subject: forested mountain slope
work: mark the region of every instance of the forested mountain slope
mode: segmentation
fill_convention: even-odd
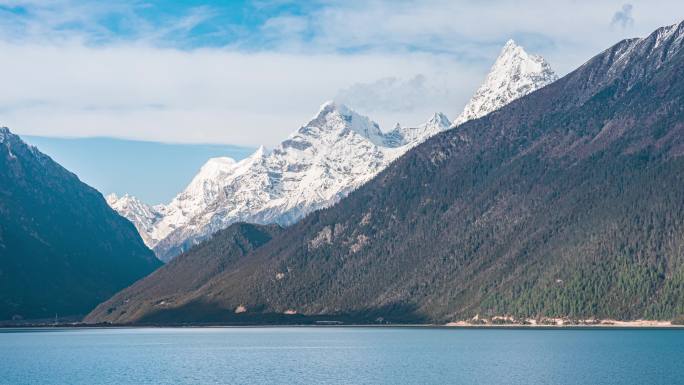
[[[257,225],[242,223],[236,223],[216,233],[209,239],[175,258],[148,276],[118,293],[109,300],[99,305],[85,320],[87,322],[107,317],[116,310],[116,304],[125,304],[125,312],[120,315],[130,318],[136,318],[152,312],[174,308],[183,298],[201,287],[208,281],[226,270],[230,269],[244,256],[264,245],[283,230],[279,225]]]
[[[134,226],[109,207],[101,194],[83,183],[74,175],[35,148],[26,144],[6,128],[0,128],[0,320],[50,318],[86,314],[102,301],[152,271],[162,264],[143,243]]]
[[[192,321],[231,322],[287,313],[330,319],[353,319],[359,322],[447,322],[476,316],[512,315],[520,317],[641,318],[671,319],[684,314],[684,135],[684,23],[657,30],[647,38],[622,41],[559,80],[488,115],[438,135],[401,157],[369,182],[332,207],[311,214],[176,303],[173,308],[127,317],[125,302],[111,303],[112,313],[94,319],[118,322]]]

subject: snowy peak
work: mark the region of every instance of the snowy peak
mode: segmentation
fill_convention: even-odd
[[[509,40],[504,46],[481,87],[476,92],[459,116],[454,122],[454,126],[460,125],[469,120],[479,118],[502,107],[516,99],[526,95],[555,81],[558,77],[547,62],[541,56],[528,54],[522,47],[516,44],[513,40]]]
[[[298,130],[297,134],[308,135],[325,135],[331,133],[338,135],[343,135],[350,132],[353,132],[359,135],[377,145],[383,145],[383,134],[378,125],[367,117],[359,114],[349,108],[345,105],[337,103],[333,101],[328,101],[322,105],[317,115],[306,125]]]
[[[108,204],[113,208],[117,209],[122,208],[133,209],[142,213],[151,213],[155,210],[150,206],[144,203],[135,197],[128,194],[124,194],[123,196],[119,197],[116,193],[111,193],[105,197]],[[145,215],[150,217],[153,215]]]
[[[229,157],[214,157],[216,158],[211,158],[204,164],[200,170],[200,174],[209,175],[209,174],[213,175],[221,173],[232,168],[237,162],[233,159]]]
[[[671,43],[679,43],[674,46],[676,52],[677,45],[681,49],[681,43],[684,36],[684,20],[682,22],[668,26],[662,27],[658,29],[648,37],[645,39],[650,39],[654,41],[653,50],[661,46],[666,42]]]
[[[14,152],[21,148],[25,147],[28,151],[25,153],[34,157],[42,162],[48,161],[52,161],[49,156],[39,151],[38,148],[25,142],[21,137],[13,133],[6,127],[0,127],[0,142],[3,146],[0,148],[9,159],[14,160],[18,159]]]
[[[11,133],[7,127],[0,127],[0,143],[4,143],[6,139]]]
[[[292,224],[314,210],[330,206],[373,177],[404,153],[432,136],[454,126],[443,113],[435,113],[426,123],[411,127],[398,126],[384,134],[377,123],[342,104],[331,101],[323,104],[316,115],[270,152],[262,147],[246,159],[236,162],[229,158],[215,158],[208,161],[186,188],[166,206],[150,207],[130,199],[112,202],[112,206],[136,224],[148,246],[152,247],[160,259],[169,260],[182,251],[235,222]],[[511,40],[504,47],[485,83],[478,91],[460,118],[463,121],[494,111],[509,102],[555,80],[556,76],[542,58],[528,54]]]
[[[526,56],[528,55],[526,51],[512,39],[509,39],[504,45],[496,61],[503,60],[507,60],[519,56]]]
[[[515,84],[519,77],[523,79],[529,78],[537,82],[551,79],[557,77],[545,59],[538,55],[530,55],[520,46],[516,44],[513,40],[509,40],[504,46],[490,73],[494,85],[498,84],[505,85]]]
[[[17,136],[11,133],[11,131],[6,127],[0,127],[0,144],[2,144],[2,147],[0,147],[1,152],[0,155],[6,154],[9,159],[14,160],[18,159],[13,153],[12,144],[18,141],[22,143],[24,142]]]
[[[617,77],[627,77],[632,78],[631,83],[638,81],[642,72],[650,72],[654,71],[674,57],[684,48],[684,20],[680,23],[660,28],[655,31],[645,38],[629,39],[624,40],[607,51],[613,53],[610,61],[609,78],[604,81],[607,82]],[[637,66],[630,73],[624,73],[625,69],[635,65]]]
[[[427,127],[432,127],[439,128],[440,130],[450,127],[451,123],[447,116],[441,112],[437,112],[422,126]]]
[[[222,179],[231,174],[235,169],[237,163],[234,159],[227,157],[218,157],[214,158],[210,158],[201,168],[199,172],[195,176],[186,189],[186,191],[192,195],[197,196],[197,194],[205,195],[218,193],[219,185],[215,182]],[[213,199],[213,196],[205,196],[205,200],[209,200]]]
[[[13,142],[17,141],[25,144],[22,139],[18,136],[14,134],[6,127],[0,127],[0,144],[4,143],[9,148],[11,142]]]
[[[135,197],[127,194],[120,197],[113,193],[106,196],[106,201],[113,209],[133,223],[147,246],[151,248],[156,242],[153,232],[154,227],[161,219],[163,215],[163,207],[153,207],[146,204]]]
[[[396,158],[434,134],[449,128],[450,122],[444,114],[436,113],[424,124],[411,128],[398,127],[385,135],[376,123],[341,104],[326,102],[311,120],[269,152],[262,146],[250,156],[238,162],[228,158],[214,158],[207,161],[187,187],[167,205],[150,207],[130,196],[118,197],[111,195],[107,198],[110,205],[135,224],[148,246],[152,247],[159,258],[166,261],[217,231],[237,221],[289,225],[314,210],[330,206],[377,174]]]
[[[416,127],[402,127],[398,122],[395,128],[387,133],[383,133],[377,124],[367,117],[357,113],[345,105],[330,101],[323,104],[318,113],[311,121],[296,132],[287,140],[281,144],[282,148],[294,147],[301,150],[313,144],[312,138],[318,140],[328,138],[332,141],[336,141],[341,136],[352,133],[356,134],[372,144],[381,148],[394,148],[418,144],[434,134],[449,128],[451,124],[448,118],[442,113],[435,113],[427,122]]]
[[[428,138],[442,131],[449,129],[451,124],[447,116],[440,112],[437,112],[426,122],[416,127],[401,127],[398,123],[393,130],[386,135],[387,141],[394,146],[414,146],[421,143]]]

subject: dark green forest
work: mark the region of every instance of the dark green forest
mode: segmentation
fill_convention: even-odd
[[[0,128],[0,320],[20,320],[62,317],[82,317],[102,301],[156,269],[161,263],[145,245],[133,225],[113,211],[99,192],[83,183],[74,175],[35,148],[26,144],[6,128]]]

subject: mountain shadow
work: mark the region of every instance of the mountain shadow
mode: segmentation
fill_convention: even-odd
[[[157,268],[161,263],[143,243],[134,226],[110,208],[99,192],[83,183],[74,175],[35,148],[26,144],[6,128],[0,128],[0,320],[14,320],[62,317],[86,314],[102,301]]]

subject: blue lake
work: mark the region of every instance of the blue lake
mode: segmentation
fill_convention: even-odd
[[[0,329],[0,384],[274,384],[629,384],[684,384],[684,330],[660,330],[592,329],[570,330],[398,328],[276,327],[270,328],[137,328],[113,329]]]

